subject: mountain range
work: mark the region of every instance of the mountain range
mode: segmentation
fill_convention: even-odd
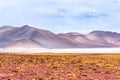
[[[56,34],[50,31],[36,28],[28,25],[25,25],[21,27],[5,26],[0,27],[0,48],[47,48],[51,49],[55,48],[95,48],[112,47],[120,47],[120,33],[107,31],[98,31],[100,30],[93,31],[87,34],[82,34],[75,32],[62,33]]]

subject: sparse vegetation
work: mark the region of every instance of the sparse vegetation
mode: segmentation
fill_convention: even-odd
[[[54,80],[114,80],[119,80],[120,78],[120,59],[120,55],[118,54],[96,54],[98,55],[94,54],[45,54],[35,55],[31,55],[25,54],[27,55],[13,54],[0,54],[0,80],[4,79],[17,80]]]
[[[34,80],[45,80],[42,78],[37,78]]]

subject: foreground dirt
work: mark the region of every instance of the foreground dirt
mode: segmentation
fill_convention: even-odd
[[[120,80],[120,55],[111,54],[107,55],[103,54],[67,54],[55,54],[49,55],[51,54],[41,55],[27,55],[29,54],[24,55],[6,54],[0,54],[0,80]]]

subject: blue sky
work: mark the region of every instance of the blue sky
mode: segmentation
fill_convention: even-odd
[[[65,32],[74,32],[87,33],[94,30],[98,30],[113,31],[120,32],[120,0],[0,0],[0,26],[7,25],[18,26],[27,25],[25,24],[44,29],[52,31],[56,33]]]

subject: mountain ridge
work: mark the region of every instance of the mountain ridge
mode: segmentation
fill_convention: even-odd
[[[77,32],[73,32],[63,33],[56,34],[48,30],[41,29],[29,26],[30,25],[25,25],[21,27],[8,26],[4,26],[0,27],[0,48],[11,48],[18,47],[22,48],[23,47],[27,48],[31,47],[36,48],[47,48],[51,49],[56,48],[94,48],[111,47],[120,47],[120,33],[108,31],[104,31],[96,30],[91,32],[87,34],[82,34]]]

